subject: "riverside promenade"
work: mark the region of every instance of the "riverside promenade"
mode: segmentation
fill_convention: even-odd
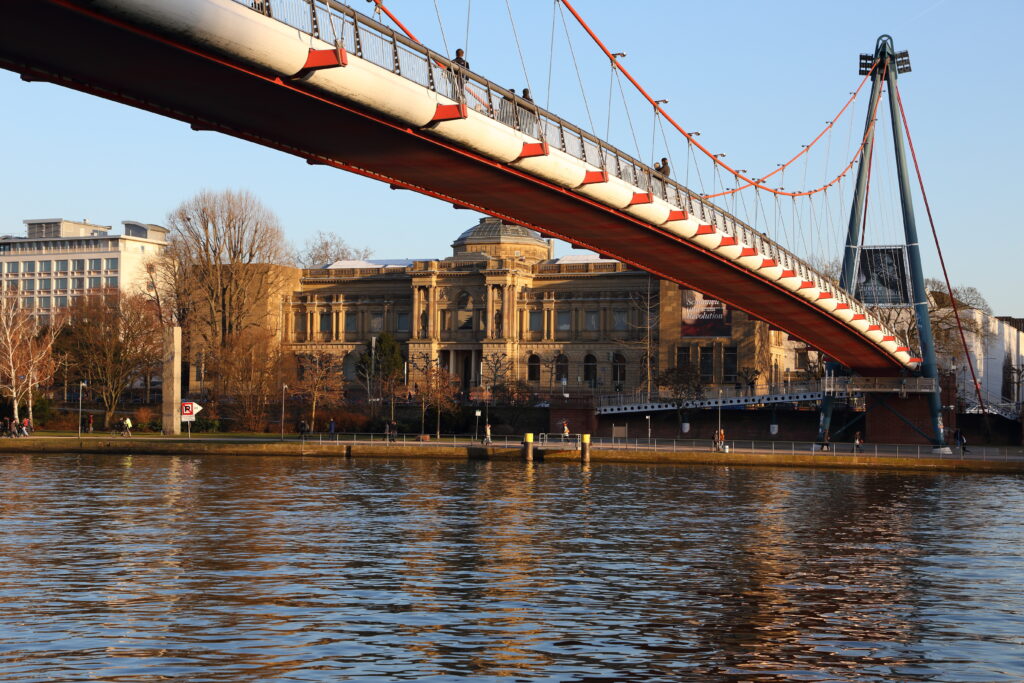
[[[81,453],[86,454],[196,456],[212,455],[374,458],[412,458],[466,460],[525,460],[521,438],[501,437],[488,446],[471,437],[455,435],[423,442],[410,435],[399,435],[396,441],[386,441],[383,434],[313,435],[302,440],[290,434],[286,439],[262,435],[229,435],[181,437],[150,435],[127,437],[100,435],[49,435],[44,433],[27,438],[0,439],[0,453],[30,455]],[[814,443],[779,441],[728,441],[728,452],[716,450],[709,441],[651,439],[607,440],[594,440],[589,451],[589,462],[831,468],[1012,473],[1024,474],[1024,447],[975,447],[964,453],[936,454],[927,446],[866,444],[863,451],[854,453],[850,444],[832,444],[829,451],[820,451]],[[575,438],[563,442],[554,437],[534,443],[532,460],[555,462],[583,462],[580,446]]]

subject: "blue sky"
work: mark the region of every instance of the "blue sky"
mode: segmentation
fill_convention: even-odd
[[[624,63],[655,97],[669,99],[668,112],[734,166],[762,176],[808,143],[857,86],[856,55],[872,51],[878,34],[891,33],[898,50],[910,50],[914,70],[899,81],[953,283],[977,286],[1000,315],[1024,316],[1017,266],[1023,244],[1011,182],[1024,149],[1019,129],[1022,67],[1018,30],[1024,23],[1024,3],[946,1],[733,3],[576,0],[576,5],[611,49],[629,53]],[[0,137],[5,163],[0,166],[0,232],[18,234],[25,218],[60,217],[117,225],[125,218],[160,223],[177,204],[201,189],[247,188],[278,214],[289,236],[298,243],[317,230],[337,231],[355,246],[368,246],[381,258],[440,257],[450,253],[449,242],[478,218],[434,199],[389,190],[386,186],[214,133],[194,132],[184,124],[47,84],[22,82],[15,74],[0,71]],[[467,42],[467,0],[437,0],[446,26],[442,40],[433,1],[391,0],[387,5],[427,44],[443,53],[465,45],[474,71],[518,90],[529,80],[538,103],[547,102],[553,4],[551,0],[515,0],[511,5],[527,67],[524,76],[504,1],[476,0],[471,7]],[[603,134],[607,125],[610,72],[608,63],[571,22],[568,27],[591,115],[587,112],[558,14],[549,108],[562,116]],[[672,152],[675,177],[681,179],[687,146],[677,136],[651,142],[652,112],[637,97],[613,92],[611,142],[644,158]],[[789,245],[804,256],[836,250],[848,208],[837,208],[828,222],[790,221]],[[894,239],[895,192],[889,161],[877,164],[872,209],[868,242],[887,243]],[[838,124],[829,148],[831,166],[844,157],[865,119],[862,97],[850,128]],[[922,206],[917,215],[928,276],[939,274]],[[810,160],[807,184],[827,176],[827,163]],[[634,120],[632,133],[623,113],[627,105]],[[369,3],[351,2],[358,11],[369,11]],[[791,175],[786,189],[801,185]]]

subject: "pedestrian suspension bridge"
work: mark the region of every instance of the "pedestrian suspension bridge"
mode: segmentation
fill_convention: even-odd
[[[304,158],[308,163],[334,167],[513,222],[635,266],[748,312],[814,347],[854,375],[870,380],[920,378],[933,415],[929,439],[941,443],[937,371],[910,192],[910,167],[904,154],[906,120],[896,76],[909,70],[909,57],[883,35],[872,54],[860,55],[860,83],[836,115],[793,157],[762,176],[734,167],[668,114],[665,101],[652,97],[567,0],[553,0],[552,46],[555,42],[554,17],[561,17],[574,64],[584,40],[610,68],[612,83],[618,83],[634,140],[641,109],[653,115],[652,129],[684,143],[687,159],[672,158],[673,173],[665,174],[638,150],[632,155],[597,133],[598,125],[581,126],[491,80],[443,47],[423,45],[382,0],[373,0],[373,17],[331,0],[13,0],[5,4],[0,29],[0,65],[31,81],[51,82],[186,122],[198,131],[217,131]],[[876,271],[898,271],[886,286],[907,285],[897,303],[915,310],[917,325],[913,340],[904,336],[890,317],[863,296],[863,235],[883,87],[887,91],[902,208],[903,242]],[[828,199],[844,201],[849,217],[838,273],[820,267],[821,255],[796,255],[813,230],[796,201],[807,201],[818,221]],[[818,182],[787,189],[802,162],[806,181],[809,155],[828,146],[842,116],[852,125],[853,105],[867,92],[864,132],[849,135],[848,153]],[[783,200],[793,204],[788,245],[777,228],[784,214]],[[506,3],[517,50],[522,57],[511,4]],[[580,42],[570,41],[568,23],[576,25]],[[639,104],[628,105],[624,87]]]

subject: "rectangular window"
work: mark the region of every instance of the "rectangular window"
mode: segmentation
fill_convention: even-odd
[[[68,296],[56,296],[55,299],[55,304],[57,308],[66,308],[68,304]]]
[[[345,314],[345,332],[350,333],[358,333],[358,313],[354,311],[347,311]]]
[[[51,286],[52,280],[49,278],[40,278],[38,281],[38,289],[41,291],[47,291],[51,290]]]
[[[22,291],[31,292],[35,290],[35,279],[27,279],[23,281],[22,287]]]
[[[102,269],[102,259],[98,258],[89,259],[89,271],[98,271]]]
[[[61,290],[66,290],[68,287],[68,278],[56,278],[55,285],[56,289]]]
[[[529,311],[529,331],[539,332],[543,332],[543,311]]]
[[[556,314],[556,331],[565,332],[571,331],[572,327],[572,311],[558,311]]]
[[[52,272],[52,261],[48,260],[38,261],[38,273],[48,273]]]
[[[68,272],[68,260],[57,260],[56,263],[56,272]]]
[[[322,333],[330,333],[332,330],[332,318],[333,314],[329,312],[321,312],[319,319],[319,331]]]
[[[74,259],[72,262],[72,270],[77,272],[81,272],[85,270],[85,259]]]
[[[111,271],[117,271],[119,266],[119,258],[107,258],[105,266],[106,266],[106,270]]]
[[[105,278],[105,284],[106,288],[111,289],[117,289],[119,285],[119,280],[118,276],[109,276]]]
[[[294,329],[297,334],[304,334],[306,329],[306,316],[305,312],[295,312],[294,315]]]
[[[600,315],[599,311],[585,311],[585,331],[598,331],[600,327]]]
[[[370,325],[370,333],[379,333],[383,331],[384,325],[384,313],[379,311],[375,311],[370,314],[369,326]]]
[[[92,276],[88,278],[88,285],[89,289],[100,289],[102,285],[102,278],[97,276]]]
[[[702,381],[706,383],[712,383],[714,380],[714,368],[713,355],[714,349],[710,346],[703,346],[698,348],[699,356],[699,369]]]
[[[732,346],[723,348],[723,382],[728,383],[732,383],[736,382],[738,377],[737,368],[737,347]]]
[[[452,312],[447,310],[440,311],[441,316],[440,329],[442,331],[448,331],[451,329],[452,319]]]
[[[26,309],[31,309],[35,307],[35,301],[34,297],[22,297],[22,307]]]
[[[612,310],[612,329],[615,331],[624,331],[628,329],[628,311],[624,310]]]
[[[7,289],[10,291],[19,291],[19,280],[7,280]]]
[[[682,346],[677,348],[676,359],[676,366],[682,368],[690,365],[691,361],[690,348],[687,346]]]
[[[23,264],[23,273],[34,273],[36,265],[35,261],[24,261]]]
[[[19,262],[12,262],[7,262],[7,273],[15,274],[20,272],[20,266]]]
[[[47,296],[43,296],[38,298],[39,309],[51,309],[51,297]]]
[[[396,332],[410,332],[410,312],[398,312],[396,316]]]

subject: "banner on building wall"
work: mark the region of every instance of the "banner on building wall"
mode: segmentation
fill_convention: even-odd
[[[732,312],[727,305],[717,300],[690,290],[683,290],[681,305],[681,337],[714,337],[731,336],[731,318]]]
[[[906,306],[911,305],[910,280],[905,246],[871,246],[859,248],[858,253],[854,296],[865,304],[881,306]]]

